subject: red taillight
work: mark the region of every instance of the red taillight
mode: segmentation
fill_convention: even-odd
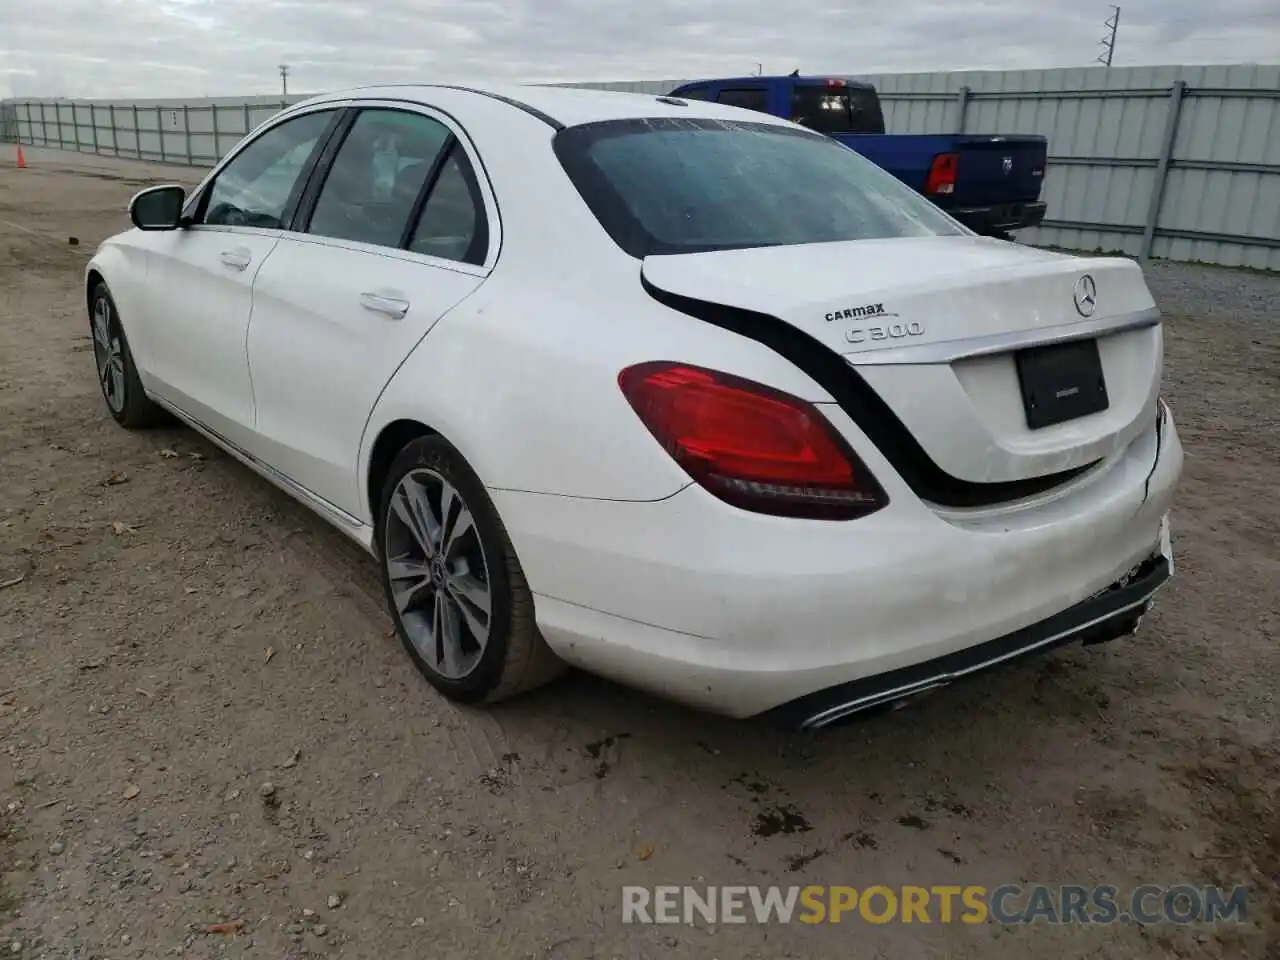
[[[843,88],[847,86],[847,80],[831,78],[824,81],[826,87],[830,87]]]
[[[954,153],[945,153],[934,156],[926,181],[925,188],[925,195],[950,195],[954,193],[958,167],[959,155]]]
[[[650,362],[627,368],[619,374],[619,384],[630,405],[662,446],[699,484],[723,500],[747,510],[785,516],[830,519],[854,519],[886,506],[887,497],[843,439],[812,404],[752,381],[703,368],[668,362]]]

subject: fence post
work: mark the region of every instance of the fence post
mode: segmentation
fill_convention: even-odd
[[[182,110],[184,133],[185,143],[186,161],[188,166],[193,166],[191,138],[189,115],[189,107],[184,102]]]
[[[212,103],[210,108],[211,110],[211,120],[213,144],[213,165],[216,166],[220,157],[220,139],[218,119],[218,108],[216,103]]]
[[[138,105],[135,102],[132,106],[133,119],[135,138],[135,149],[138,159],[142,159],[140,120]]]
[[[968,85],[962,85],[959,90],[957,95],[958,117],[955,131],[956,135],[965,133],[968,103],[970,99],[971,90]]]
[[[82,146],[79,133],[78,110],[78,105],[73,101],[71,104],[73,133],[76,152],[78,153],[82,152]]]
[[[43,100],[40,102],[41,112],[41,119],[42,137],[43,145],[47,147],[49,142],[48,138],[46,104]]]
[[[96,118],[96,104],[91,102],[90,105],[90,113],[93,149],[95,155],[99,153],[99,143],[98,130]]]
[[[118,129],[114,102],[109,104],[109,122],[112,134],[112,140],[113,154],[119,157]]]
[[[249,104],[245,103],[243,106],[245,135],[249,133],[251,129],[250,122],[251,117]]]
[[[160,161],[163,163],[167,162],[167,157],[164,136],[163,116],[161,106],[156,105],[157,131],[159,143]]]
[[[1145,263],[1150,257],[1154,242],[1154,236],[1158,223],[1171,160],[1186,86],[1185,81],[1180,79],[1174,82],[1170,90],[1167,113],[1160,154],[1154,176],[1149,205],[1139,256],[1139,261]]]

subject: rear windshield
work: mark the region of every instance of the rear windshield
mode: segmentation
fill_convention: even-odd
[[[796,86],[792,98],[792,120],[818,132],[829,134],[849,133],[860,134],[883,134],[886,129],[877,93],[874,89],[857,87]]]
[[[963,234],[964,230],[916,192],[852,150],[831,139],[791,127],[769,123],[669,118],[602,121],[568,128],[555,135],[555,150],[564,168],[603,227],[623,249],[634,257],[822,242]]]

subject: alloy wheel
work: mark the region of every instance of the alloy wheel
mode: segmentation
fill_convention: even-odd
[[[445,679],[460,680],[474,672],[489,642],[493,607],[488,562],[470,510],[457,489],[438,472],[419,467],[404,474],[391,496],[385,523],[384,560],[395,608],[404,632],[427,665]]]
[[[122,340],[113,322],[110,302],[104,297],[100,297],[94,302],[92,325],[93,347],[99,382],[105,399],[110,409],[118,415],[125,407],[125,373]]]

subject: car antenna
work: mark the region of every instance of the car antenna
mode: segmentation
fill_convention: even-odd
[[[800,73],[797,67],[789,76],[792,78],[799,78]]]

